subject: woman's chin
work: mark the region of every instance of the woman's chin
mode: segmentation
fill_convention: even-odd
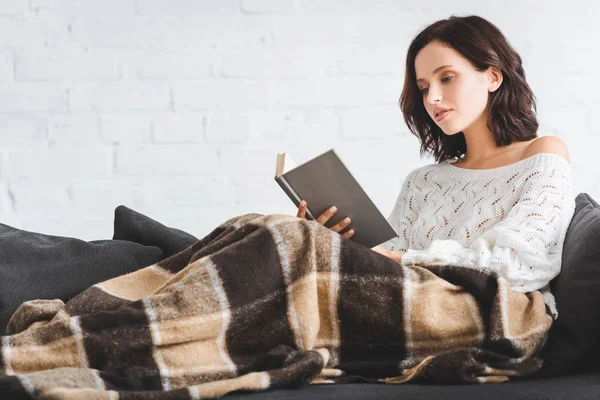
[[[461,132],[463,131],[459,129],[447,128],[441,128],[443,132],[447,135],[452,136]]]

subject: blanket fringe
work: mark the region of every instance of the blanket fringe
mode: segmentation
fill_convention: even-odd
[[[384,378],[385,379],[378,379],[378,381],[388,384],[401,384],[410,381],[419,375],[429,364],[436,356],[428,356],[415,366],[414,367],[403,370],[401,376]]]
[[[323,368],[319,376],[322,377],[338,377],[343,375],[344,373],[345,372],[339,369],[329,368]]]

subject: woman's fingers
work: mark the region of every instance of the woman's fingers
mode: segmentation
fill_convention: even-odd
[[[317,222],[323,225],[337,212],[337,207],[333,206],[332,206],[324,212],[317,218]]]
[[[340,232],[350,224],[351,220],[349,217],[346,217],[337,224],[329,228],[335,232]]]
[[[306,211],[307,205],[306,201],[303,200],[300,204],[298,209],[297,216],[299,218],[301,218],[306,219],[305,214],[306,216]]]
[[[322,225],[324,225],[337,211],[337,207],[332,206],[323,213],[316,221]],[[346,228],[350,224],[351,220],[348,216],[338,223],[330,228],[329,229],[335,232],[339,232]],[[306,219],[307,202],[303,200],[298,208],[297,217],[300,218]],[[341,235],[347,238],[354,236],[354,231],[351,229]]]

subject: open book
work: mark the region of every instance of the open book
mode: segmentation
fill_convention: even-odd
[[[308,205],[306,216],[308,220],[315,220],[331,206],[337,206],[337,212],[324,225],[328,228],[338,223],[347,216],[351,218],[351,224],[340,232],[341,234],[352,228],[355,234],[349,239],[370,248],[387,241],[397,236],[396,232],[365,192],[344,164],[333,148],[298,166],[292,161],[286,153],[277,154],[277,160],[275,180],[298,208],[301,201],[306,200]]]

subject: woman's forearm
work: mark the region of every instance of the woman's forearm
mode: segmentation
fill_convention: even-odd
[[[403,252],[399,252],[393,251],[386,249],[381,246],[376,246],[372,248],[372,250],[381,254],[400,263],[402,258]]]

